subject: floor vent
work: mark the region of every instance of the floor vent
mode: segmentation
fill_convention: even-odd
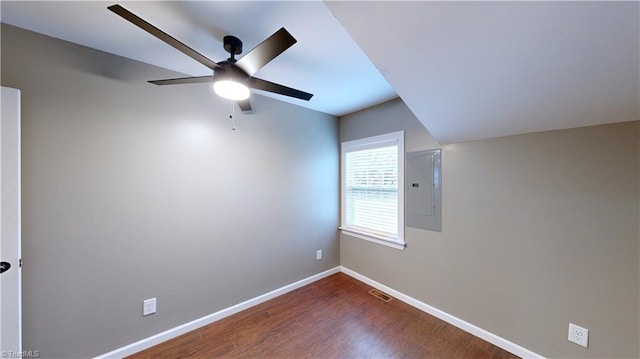
[[[384,302],[388,302],[392,300],[394,298],[387,294],[375,289],[373,289],[368,292],[368,293],[384,301]]]

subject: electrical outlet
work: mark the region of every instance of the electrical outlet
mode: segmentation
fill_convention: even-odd
[[[316,255],[316,260],[321,260],[322,258],[322,250],[317,250]]]
[[[582,346],[586,348],[588,347],[588,329],[583,328],[572,323],[569,323],[568,340],[572,342]]]
[[[143,301],[143,316],[151,315],[152,314],[156,313],[156,299],[155,297],[153,298],[147,299]]]

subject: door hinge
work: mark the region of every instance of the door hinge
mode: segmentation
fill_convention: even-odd
[[[19,261],[19,268],[22,268],[23,262],[22,258],[20,258]]]

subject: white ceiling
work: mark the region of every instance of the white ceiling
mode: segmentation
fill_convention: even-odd
[[[523,133],[635,120],[640,118],[640,2],[431,2],[363,1],[231,2],[168,2],[147,1],[143,2],[120,2],[123,6],[215,61],[227,59],[220,39],[229,33],[243,40],[246,52],[284,25],[299,42],[259,71],[256,76],[316,94],[310,103],[277,95],[270,96],[313,109],[339,116],[394,98],[397,93],[439,142],[449,143]],[[2,2],[0,15],[3,22],[80,44],[194,76],[210,74],[208,69],[105,9],[114,2]]]
[[[1,15],[2,22],[107,52],[194,76],[212,75],[206,67],[145,32],[108,10],[107,6],[117,3],[216,62],[226,60],[230,55],[223,49],[222,38],[226,35],[234,35],[243,41],[244,54],[283,26],[299,41],[256,73],[257,77],[312,93],[314,97],[309,102],[255,90],[260,94],[338,116],[353,112],[398,97],[394,91],[342,27],[323,3],[319,1],[292,2],[196,1],[8,1],[1,0]],[[206,86],[205,83],[179,86]]]
[[[539,131],[569,128],[640,119],[640,2],[509,1],[485,2],[386,2],[328,2],[327,6],[377,67],[407,105],[440,143],[450,143]]]

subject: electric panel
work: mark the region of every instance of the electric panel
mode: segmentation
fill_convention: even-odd
[[[441,150],[426,150],[428,151],[409,152],[406,156],[405,202],[406,206],[405,218],[407,226],[437,231],[442,231],[441,218]]]

